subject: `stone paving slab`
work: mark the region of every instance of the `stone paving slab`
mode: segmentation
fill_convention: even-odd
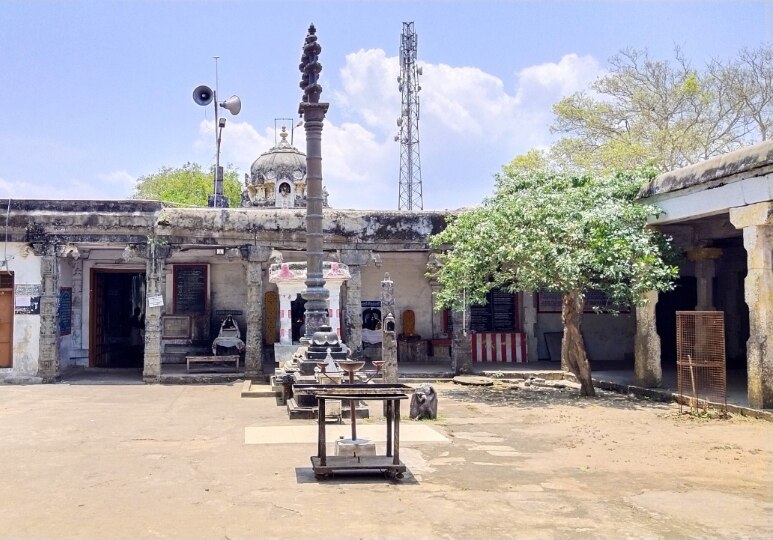
[[[245,427],[245,444],[304,444],[315,445],[317,441],[317,425],[305,424],[307,425]],[[449,439],[435,429],[425,424],[416,424],[401,422],[400,429],[400,443],[449,443]],[[366,438],[375,442],[386,442],[386,425],[372,424],[357,424],[357,438]],[[348,438],[352,435],[350,425],[340,424],[328,424],[326,430],[327,441],[331,442],[339,438]]]

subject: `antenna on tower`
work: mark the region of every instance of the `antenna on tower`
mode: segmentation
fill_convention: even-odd
[[[399,132],[395,138],[400,144],[399,201],[397,210],[423,210],[423,203],[419,143],[419,92],[422,88],[419,84],[419,77],[422,73],[422,69],[416,65],[417,49],[417,35],[414,29],[414,22],[404,22],[401,36],[400,57],[400,75],[397,80],[402,99],[401,108],[401,115],[397,120]]]

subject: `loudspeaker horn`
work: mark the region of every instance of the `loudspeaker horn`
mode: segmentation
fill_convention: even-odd
[[[193,99],[198,105],[205,106],[212,102],[213,96],[213,91],[208,86],[204,85],[200,85],[194,89],[193,94]]]
[[[225,101],[219,104],[224,108],[229,111],[233,115],[238,115],[241,109],[241,99],[237,96],[233,95]]]

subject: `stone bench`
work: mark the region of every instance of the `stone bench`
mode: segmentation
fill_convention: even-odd
[[[188,355],[186,358],[186,368],[189,373],[192,365],[190,364],[203,363],[225,363],[234,362],[237,370],[239,369],[240,359],[239,355],[206,356],[193,355]]]

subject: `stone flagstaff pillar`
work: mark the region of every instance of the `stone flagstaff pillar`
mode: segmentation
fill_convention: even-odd
[[[313,24],[309,27],[303,48],[303,53],[299,67],[302,74],[300,86],[303,90],[303,97],[299,107],[299,113],[303,119],[306,134],[307,188],[306,226],[307,248],[307,271],[306,288],[302,294],[306,301],[304,318],[305,326],[305,335],[302,339],[308,343],[319,327],[328,322],[328,303],[329,293],[325,286],[322,267],[323,255],[322,208],[323,208],[321,140],[324,118],[330,104],[319,102],[322,88],[318,81],[322,67],[318,60],[321,47],[317,41],[316,30]]]

